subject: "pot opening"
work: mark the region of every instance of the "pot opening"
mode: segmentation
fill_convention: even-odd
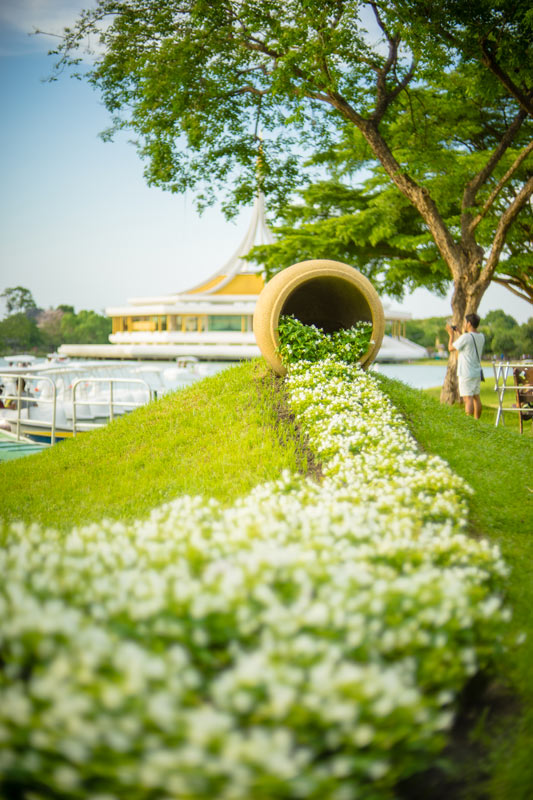
[[[283,304],[280,315],[292,315],[301,322],[308,325],[313,324],[323,329],[327,333],[332,333],[337,330],[349,328],[359,321],[373,322],[371,308],[365,296],[360,289],[349,281],[339,277],[325,276],[324,277],[308,278],[291,292]]]

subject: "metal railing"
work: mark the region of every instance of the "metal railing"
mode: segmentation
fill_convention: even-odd
[[[15,400],[17,413],[16,420],[16,437],[17,441],[21,441],[20,427],[21,429],[21,411],[35,405],[43,404],[52,405],[51,434],[51,445],[55,444],[56,434],[57,394],[57,389],[54,381],[48,376],[25,373],[21,374],[5,373],[0,373],[0,379],[16,383],[17,394],[12,394],[6,393],[0,397],[6,409],[11,410],[5,404],[5,402]],[[51,398],[38,397],[23,393],[23,387],[28,381],[37,382],[46,382],[51,385]]]
[[[155,393],[145,380],[136,378],[98,378],[84,377],[76,380],[72,385],[72,430],[73,436],[80,432],[102,427],[117,416],[116,409],[133,409],[144,405],[154,399]],[[0,399],[7,411],[16,411],[16,416],[8,418],[9,422],[15,424],[17,442],[28,437],[21,435],[21,428],[27,420],[29,429],[31,422],[37,423],[39,418],[30,418],[29,408],[44,405],[52,405],[50,425],[50,445],[55,444],[57,436],[57,412],[58,396],[56,384],[52,378],[43,374],[17,373],[0,373],[0,381],[15,383],[16,393],[7,393],[0,395]],[[136,384],[146,390],[146,401],[116,399],[113,387],[117,384]],[[79,385],[98,384],[109,384],[109,395],[107,399],[91,398],[83,399],[76,398]],[[106,421],[94,422],[79,422],[77,416],[77,408],[83,405],[107,408],[107,413],[101,415]],[[51,388],[50,397],[37,396],[27,393],[24,388],[28,382],[49,384]],[[28,417],[22,417],[23,410],[28,410]],[[12,408],[10,402],[15,401]]]
[[[87,430],[99,427],[106,423],[80,423],[80,427],[78,427],[77,416],[77,410],[78,406],[85,405],[93,407],[106,407],[109,413],[105,415],[112,422],[115,416],[115,408],[122,408],[127,409],[141,407],[152,400],[154,396],[153,391],[147,382],[141,379],[125,378],[81,378],[72,383],[72,425],[73,435],[75,436],[78,430]],[[147,399],[143,402],[137,402],[133,400],[118,400],[114,399],[113,384],[139,384],[147,390]],[[94,398],[82,399],[77,399],[76,395],[78,388],[81,384],[102,384],[104,383],[109,384],[109,396],[107,400],[95,400]]]
[[[533,385],[526,384],[518,386],[514,383],[513,369],[523,369],[526,367],[533,367],[533,362],[525,361],[519,362],[493,362],[493,368],[495,381],[494,390],[497,394],[498,398],[498,409],[494,426],[498,426],[501,420],[503,425],[505,425],[504,411],[518,412],[523,411],[518,405],[511,407],[504,407],[503,405],[506,391],[514,391],[528,389],[533,389]],[[512,383],[506,384],[510,375]]]

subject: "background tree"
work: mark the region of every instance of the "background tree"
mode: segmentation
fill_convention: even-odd
[[[444,348],[447,348],[448,336],[445,326],[447,321],[445,317],[431,317],[431,318],[411,320],[407,320],[405,324],[407,338],[426,348],[431,351],[435,351],[437,339]]]
[[[533,192],[529,112],[512,88],[529,84],[532,40],[508,34],[516,18],[514,6],[502,4],[497,22],[504,38],[497,63],[514,65],[513,87],[509,87],[482,52],[466,48],[463,15],[451,1],[440,18],[447,24],[444,36],[431,15],[419,14],[421,3],[388,0],[364,3],[335,0],[289,0],[282,4],[268,0],[227,0],[213,4],[200,0],[168,0],[163,5],[139,0],[98,0],[95,9],[84,12],[74,27],[66,31],[59,49],[58,68],[77,60],[74,52],[96,33],[100,49],[88,79],[101,89],[105,104],[114,116],[112,131],[130,127],[137,133],[140,153],[147,161],[147,180],[176,192],[198,187],[200,205],[213,200],[217,186],[233,183],[227,207],[250,200],[255,188],[256,133],[260,122],[264,135],[261,186],[280,207],[303,175],[298,168],[304,151],[317,153],[330,147],[333,141],[352,132],[353,147],[365,151],[367,163],[379,163],[383,176],[419,213],[453,279],[453,323],[460,325],[466,313],[475,311],[497,268],[510,229]],[[438,130],[443,120],[410,96],[423,92],[449,97],[450,84],[442,88],[443,76],[462,75],[454,94],[457,127],[452,150],[457,157],[462,134],[461,110],[470,105],[470,91],[490,107],[495,96],[505,107],[496,121],[492,114],[478,133],[491,142],[473,159],[464,145],[465,165],[460,183],[454,175],[457,214],[452,225],[448,222],[449,196],[441,197],[433,180],[436,174],[446,173],[449,162],[445,139],[434,152],[435,161],[429,174],[419,167],[415,118],[423,120],[422,132]],[[455,369],[451,361],[441,398],[451,403],[457,396]],[[491,25],[485,4],[480,3],[480,26]],[[489,238],[486,220],[498,209],[497,222]],[[379,32],[379,41],[363,27],[363,19]],[[398,145],[397,132],[403,125],[409,136]]]
[[[1,296],[5,298],[8,315],[0,324],[0,355],[26,350],[42,353],[58,347],[63,343],[81,343],[90,344],[107,343],[112,327],[111,320],[93,311],[81,310],[77,315],[72,305],[61,305],[54,309],[43,310],[38,308],[30,291],[22,286],[4,290]]]
[[[22,351],[24,352],[38,348],[41,343],[41,336],[38,328],[34,320],[27,317],[25,313],[19,312],[10,315],[0,322],[0,354],[8,354]]]
[[[37,309],[37,307],[30,290],[20,286],[12,288],[6,288],[0,296],[5,302],[7,314],[27,313]]]
[[[533,317],[530,317],[527,322],[520,326],[520,333],[521,355],[527,356],[529,358],[533,358]]]
[[[502,310],[495,310],[490,312],[482,319],[480,329],[485,334],[485,354],[488,356],[492,355],[498,359],[502,357],[507,358],[519,358],[530,351],[531,347],[527,337],[528,323],[520,327],[513,317]],[[533,316],[530,321],[533,325]]]
[[[77,314],[66,312],[61,319],[61,342],[66,343],[95,344],[103,344],[108,343],[108,338],[112,330],[112,326],[111,319],[98,314],[93,311],[82,310]]]
[[[37,321],[37,325],[41,333],[42,341],[47,350],[55,350],[62,344],[61,322],[65,312],[60,308],[55,309],[49,309],[40,313]]]

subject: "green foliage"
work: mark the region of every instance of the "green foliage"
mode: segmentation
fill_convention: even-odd
[[[42,310],[37,307],[30,291],[22,286],[6,290],[0,296],[6,299],[6,307],[9,315],[0,324],[0,354],[32,349],[38,352],[46,352],[59,346],[63,343],[75,343],[94,344],[107,343],[112,329],[112,324],[110,319],[93,311],[81,310],[77,315],[72,305],[61,305],[54,309]]]
[[[512,293],[533,304],[533,207],[530,202],[522,211],[517,219],[510,229],[506,239],[506,246],[501,258],[494,280],[509,289]]]
[[[227,211],[252,198],[257,182],[257,131],[263,132],[260,182],[276,206],[285,207],[289,191],[300,182],[309,164],[305,156],[327,151],[343,127],[349,129],[350,148],[362,166],[374,160],[367,122],[387,138],[398,102],[400,116],[423,124],[421,134],[434,139],[443,124],[441,142],[447,141],[454,122],[462,122],[454,137],[459,144],[464,127],[465,99],[478,103],[481,93],[488,112],[478,131],[479,143],[485,136],[487,146],[494,130],[490,103],[504,92],[497,80],[480,67],[479,75],[470,63],[470,85],[455,93],[445,110],[453,117],[425,108],[429,88],[443,103],[450,89],[439,90],[439,80],[458,59],[454,46],[443,42],[418,20],[414,27],[403,2],[338,4],[337,0],[298,0],[281,5],[273,0],[208,4],[202,0],[168,0],[162,8],[142,0],[98,0],[94,9],[82,13],[76,25],[66,31],[58,50],[57,69],[75,61],[93,34],[101,44],[87,78],[100,89],[114,122],[106,137],[125,127],[135,131],[141,156],[146,160],[146,180],[176,192],[198,187],[200,205],[211,201],[232,182]],[[410,137],[402,144],[391,143],[403,169],[415,154]],[[447,23],[459,26],[456,9],[447,9]],[[427,178],[440,174],[445,164],[435,163]],[[462,153],[468,157],[468,143]]]
[[[364,274],[379,291],[399,299],[421,285],[441,295],[446,291],[450,278],[447,266],[440,256],[432,238],[415,209],[392,186],[376,189],[374,182],[366,181],[362,187],[353,187],[336,179],[314,182],[299,192],[301,200],[288,206],[280,217],[281,224],[274,228],[277,240],[272,244],[253,248],[250,258],[262,264],[268,277],[294,263],[312,258],[330,258],[352,265]],[[349,164],[334,163],[338,154],[333,150],[330,154],[332,161],[327,167],[332,170],[355,167],[355,161]],[[325,165],[326,155],[321,153],[321,163]]]
[[[485,335],[486,342],[484,350],[486,355],[494,355],[499,358],[503,355],[504,358],[518,358],[524,355],[531,355],[533,351],[533,317],[527,322],[522,325],[518,325],[515,319],[501,310],[495,310],[488,313],[481,321],[480,331]]]
[[[321,361],[329,356],[333,356],[346,363],[357,364],[369,347],[372,333],[372,323],[360,322],[348,329],[340,329],[330,334],[326,334],[322,329],[314,325],[306,325],[289,314],[280,317],[277,330],[280,342],[278,349],[282,362],[286,365],[303,360],[315,363]]]
[[[444,317],[431,317],[433,318],[408,320],[405,323],[406,337],[411,340],[422,346],[433,350],[435,349],[437,340],[446,348],[448,340],[448,335],[445,326],[448,319]]]
[[[472,0],[467,4],[460,0],[406,0],[402,4],[403,13],[409,24],[409,30],[423,47],[425,37],[430,37],[445,45],[455,47],[465,63],[476,63],[481,59],[484,65],[529,114],[533,114],[532,88],[533,84],[533,17],[529,0]]]
[[[5,301],[7,313],[10,314],[24,313],[36,309],[36,305],[31,292],[27,289],[20,286],[12,288],[7,288],[0,296]]]
[[[39,346],[41,339],[39,330],[35,321],[22,312],[18,312],[10,315],[0,322],[0,353],[7,353],[21,351],[30,350]]]
[[[111,319],[98,314],[93,311],[82,310],[77,314],[66,312],[61,319],[61,339],[63,343],[98,344],[104,344],[108,342],[108,338],[112,330],[112,326]]]
[[[522,325],[520,330],[521,334],[521,352],[529,357],[533,359],[533,316],[527,322]]]
[[[482,321],[484,326],[499,328],[507,330],[513,330],[517,325],[516,320],[510,315],[500,309],[496,309],[489,312],[484,316]]]
[[[503,355],[504,359],[518,355],[519,345],[512,332],[504,329],[496,329],[493,334],[490,347],[493,354]]]
[[[280,213],[276,243],[256,248],[251,255],[271,275],[293,263],[313,257],[332,258],[352,264],[370,279],[378,289],[398,298],[422,285],[438,294],[446,293],[452,278],[448,262],[437,246],[433,234],[408,197],[399,193],[386,175],[379,161],[369,159],[351,125],[339,123],[340,135],[333,145],[323,150],[311,160],[332,177],[309,184],[299,191],[300,198]],[[397,99],[394,113],[387,118],[386,137],[388,145],[403,168],[430,193],[441,218],[456,241],[461,240],[458,224],[465,209],[460,208],[468,184],[491,156],[508,127],[511,105],[501,91],[488,94],[485,84],[469,65],[434,77]],[[508,245],[502,254],[495,275],[503,285],[520,285],[523,292],[532,286],[531,209],[527,203],[508,232]],[[493,241],[503,210],[530,174],[525,166],[516,170],[500,197],[503,201],[485,208],[474,237],[481,247],[488,249]],[[494,170],[492,178],[479,192],[473,211],[483,208],[497,180],[503,177],[531,135],[526,124]],[[362,178],[357,170],[365,169]]]
[[[100,44],[87,78],[99,89],[114,120],[110,132],[133,129],[148,182],[179,193],[195,188],[199,207],[223,198],[228,215],[262,188],[276,211],[285,209],[296,188],[327,174],[352,186],[363,174],[368,203],[356,213],[340,213],[333,219],[300,219],[294,236],[266,256],[270,274],[307,255],[358,259],[394,297],[422,284],[442,293],[454,278],[453,315],[456,321],[477,308],[488,284],[507,260],[515,282],[528,270],[519,244],[528,238],[517,222],[527,210],[533,184],[527,162],[533,121],[524,107],[524,91],[531,98],[531,69],[530,16],[521,3],[499,2],[495,12],[483,1],[476,2],[474,36],[463,7],[452,1],[425,13],[423,0],[340,3],[336,0],[257,0],[208,3],[203,0],[167,0],[163,6],[143,0],[98,0],[64,36],[58,49],[58,70],[73,62],[92,36]],[[452,395],[457,388],[447,380],[446,391]],[[507,236],[513,246],[504,251]]]

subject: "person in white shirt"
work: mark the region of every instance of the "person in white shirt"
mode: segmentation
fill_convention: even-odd
[[[485,341],[484,335],[476,331],[481,320],[477,314],[473,313],[465,316],[464,333],[456,339],[457,329],[449,324],[445,325],[449,335],[448,349],[458,351],[457,374],[459,382],[459,392],[464,401],[466,414],[479,419],[482,412],[482,406],[480,396],[481,358]]]

